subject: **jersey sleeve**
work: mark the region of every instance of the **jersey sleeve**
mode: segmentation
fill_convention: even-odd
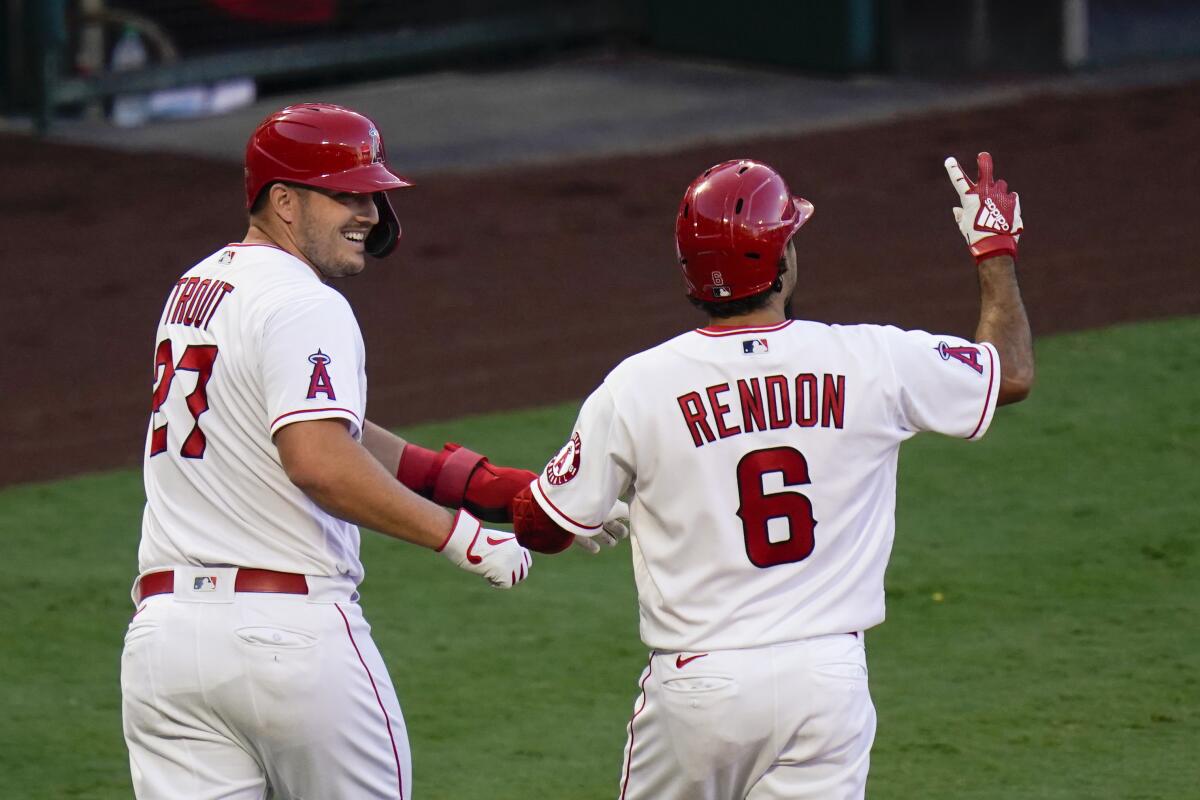
[[[889,328],[886,338],[897,383],[897,412],[900,426],[907,431],[931,431],[976,441],[986,432],[995,411],[1000,384],[1000,362],[994,346],[987,342],[974,343],[958,337]]]
[[[570,438],[556,456],[552,458],[532,486],[533,497],[552,520],[565,530],[583,537],[591,537],[600,533],[604,518],[618,498],[624,494],[633,479],[632,441],[616,410],[613,396],[607,384],[602,384],[583,404]]]
[[[288,424],[308,420],[335,418],[348,420],[353,436],[360,437],[365,411],[364,365],[365,355],[357,322],[347,302],[339,294],[329,292],[294,299],[266,317],[260,347],[266,404],[271,435]]]

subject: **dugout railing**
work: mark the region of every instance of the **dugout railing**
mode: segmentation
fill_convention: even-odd
[[[262,80],[318,76],[321,80],[380,75],[431,64],[454,63],[508,53],[552,50],[583,43],[624,40],[644,29],[639,3],[625,0],[469,2],[449,3],[385,3],[368,0],[325,0],[326,6],[357,6],[365,11],[362,19],[294,26],[258,24],[264,44],[242,40],[222,48],[219,33],[210,41],[191,39],[186,47],[179,47],[172,32],[172,15],[203,4],[204,0],[164,0],[151,6],[100,0],[10,0],[5,9],[4,110],[31,110],[36,129],[45,133],[62,110],[99,103],[119,95],[150,92],[244,77]],[[111,68],[110,57],[117,30],[133,29],[144,44],[149,58],[144,68],[117,72]]]

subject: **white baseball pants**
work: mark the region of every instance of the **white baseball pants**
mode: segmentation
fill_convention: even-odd
[[[359,606],[352,601],[353,585],[312,586],[321,580],[310,578],[310,595],[233,593],[232,569],[228,578],[217,581],[220,591],[188,592],[183,579],[173,593],[146,598],[128,628],[122,660],[123,721],[135,793],[140,800],[261,800],[268,797],[313,800],[411,800],[411,758],[405,725],[395,691]]]
[[[877,718],[869,693],[862,634],[839,634],[761,648],[703,653],[653,652],[640,680],[641,689],[629,726],[619,790],[619,800],[859,800],[863,797]]]

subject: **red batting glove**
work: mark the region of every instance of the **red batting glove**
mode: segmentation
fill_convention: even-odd
[[[1005,180],[993,181],[993,163],[989,152],[980,152],[977,157],[978,181],[973,183],[964,175],[956,159],[952,156],[945,159],[944,165],[960,198],[961,206],[953,209],[954,217],[977,263],[987,258],[1005,254],[1016,258],[1018,237],[1023,231],[1019,195],[1008,192]]]

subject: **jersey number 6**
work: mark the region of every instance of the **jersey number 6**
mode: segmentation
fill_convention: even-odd
[[[738,517],[742,520],[747,557],[756,567],[763,568],[801,561],[812,553],[814,546],[814,529],[816,525],[811,502],[805,495],[790,491],[764,493],[763,476],[770,473],[782,473],[784,487],[806,485],[810,483],[807,461],[799,451],[789,447],[777,447],[750,452],[741,459],[737,468],[739,499]],[[788,537],[772,541],[768,531],[771,519],[786,519]]]
[[[155,377],[162,369],[162,374],[154,390],[152,405],[152,415],[158,413],[167,399],[177,370],[196,371],[198,375],[194,390],[186,396],[186,404],[196,422],[183,443],[180,454],[188,458],[203,458],[206,447],[206,438],[199,426],[199,416],[208,409],[206,390],[219,349],[213,345],[188,345],[178,363],[174,362],[171,339],[164,339],[157,347],[155,359]],[[149,456],[155,456],[167,450],[167,424],[152,429]]]

